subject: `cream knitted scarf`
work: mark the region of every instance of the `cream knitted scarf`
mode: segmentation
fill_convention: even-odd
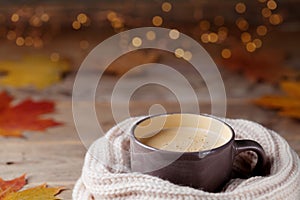
[[[271,174],[266,177],[254,177],[247,179],[234,179],[230,181],[221,193],[210,193],[188,187],[176,185],[164,180],[147,175],[130,172],[129,136],[129,131],[135,121],[140,120],[141,117],[128,119],[117,125],[109,130],[105,137],[99,139],[92,144],[87,153],[81,176],[74,187],[73,196],[73,200],[89,200],[93,199],[97,200],[110,199],[134,199],[138,200],[153,199],[169,200],[178,199],[230,200],[242,200],[246,199],[261,200],[300,200],[300,161],[298,155],[294,152],[283,138],[273,131],[267,129],[256,123],[244,120],[239,120],[225,119],[225,121],[233,127],[236,133],[236,139],[250,139],[258,141],[263,147],[271,161]],[[245,168],[246,164],[252,163],[256,156],[249,154],[242,154],[235,164],[237,169],[241,169]]]

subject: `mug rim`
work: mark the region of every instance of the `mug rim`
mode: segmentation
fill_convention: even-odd
[[[187,155],[199,154],[203,154],[207,155],[208,153],[212,153],[221,149],[225,148],[233,141],[235,137],[235,133],[232,127],[226,122],[221,120],[214,116],[208,114],[202,113],[201,114],[187,113],[173,112],[175,113],[163,113],[154,115],[150,115],[143,118],[136,122],[135,123],[132,127],[130,131],[131,135],[136,143],[144,148],[145,148],[152,151],[161,151],[165,153],[188,154]],[[220,122],[226,125],[230,130],[232,134],[231,133],[231,138],[224,144],[215,148],[213,148],[206,150],[190,152],[184,152],[186,151],[181,152],[165,150],[164,149],[160,149],[150,146],[147,145],[138,140],[134,133],[134,131],[139,124],[148,119],[160,116],[166,115],[173,115],[176,114],[181,114],[179,115],[186,114],[198,116],[202,116],[206,117],[211,118]]]

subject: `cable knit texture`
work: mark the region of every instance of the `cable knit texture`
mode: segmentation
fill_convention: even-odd
[[[251,139],[259,142],[263,147],[267,155],[271,161],[271,172],[269,176],[263,177],[252,177],[248,179],[232,179],[224,188],[222,192],[216,193],[210,193],[188,187],[176,185],[156,177],[143,174],[130,172],[130,155],[129,151],[130,145],[129,138],[130,140],[129,132],[133,124],[143,117],[138,117],[125,120],[108,131],[105,136],[94,142],[89,149],[86,155],[82,173],[73,190],[73,200],[82,200],[125,199],[130,199],[143,200],[150,199],[163,200],[186,199],[221,200],[264,200],[268,199],[273,200],[300,200],[300,161],[298,155],[293,151],[285,140],[275,132],[267,129],[256,123],[250,121],[238,119],[224,119],[227,123],[231,125],[235,131],[236,135],[236,139]],[[256,156],[250,153],[243,153],[237,159],[234,167],[238,170],[243,170],[255,162]]]

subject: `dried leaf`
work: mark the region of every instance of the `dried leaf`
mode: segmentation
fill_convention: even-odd
[[[275,109],[279,110],[279,114],[281,115],[290,117],[300,119],[300,82],[282,82],[281,85],[282,90],[287,94],[284,96],[274,96],[268,95],[270,96],[264,96],[254,101],[257,105],[264,107],[264,108]]]
[[[25,100],[17,105],[11,105],[12,99],[5,91],[0,94],[0,101],[1,105],[0,110],[0,136],[10,136],[21,137],[24,130],[42,131],[49,127],[60,125],[61,123],[55,121],[51,119],[44,119],[40,117],[40,115],[50,113],[54,111],[54,103],[51,101],[41,101],[37,102],[30,99]]]
[[[47,188],[47,186],[46,185],[43,185],[17,192],[10,193],[3,198],[3,200],[55,200],[59,198],[54,197],[64,189],[61,187],[51,188]]]
[[[0,178],[0,200],[6,195],[12,192],[16,192],[18,191],[26,184],[25,175],[23,175],[17,178],[12,180],[6,181]]]
[[[55,62],[51,61],[48,57],[38,56],[28,56],[20,60],[15,61],[11,60],[5,61],[0,62],[0,72],[4,72],[5,75],[2,77],[0,77],[0,85],[6,85],[11,86],[19,88],[20,87],[34,86],[39,89],[41,89],[51,85],[60,81],[63,74],[69,71],[69,64],[64,61],[59,61]]]
[[[253,53],[245,52],[245,50],[237,48],[232,50],[232,57],[228,59],[223,59],[219,60],[219,64],[225,67],[230,70],[243,73],[246,77],[248,79],[255,82],[260,80],[265,81],[271,83],[276,83],[280,82],[284,78],[293,78],[298,77],[300,73],[293,69],[288,67],[284,65],[285,58],[284,53],[279,51],[269,50],[258,52]]]

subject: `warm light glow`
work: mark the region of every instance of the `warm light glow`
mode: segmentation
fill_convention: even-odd
[[[220,27],[218,30],[218,37],[220,41],[224,41],[227,37],[228,33],[228,29],[225,27]]]
[[[155,32],[153,31],[148,31],[146,34],[146,38],[149,40],[155,40],[156,36]]]
[[[246,43],[250,41],[251,41],[251,36],[248,32],[244,32],[241,34],[241,38],[242,42]]]
[[[256,46],[255,43],[251,42],[249,42],[248,44],[247,42],[246,49],[248,52],[254,52],[256,50]]]
[[[37,37],[33,39],[33,44],[35,48],[39,48],[43,47],[43,41],[39,38]]]
[[[216,26],[220,26],[224,25],[224,17],[222,16],[216,16],[214,19],[214,23]]]
[[[117,29],[120,28],[124,27],[124,25],[121,19],[119,18],[114,18],[111,23],[113,28]]]
[[[230,58],[232,54],[230,50],[230,49],[225,48],[225,49],[222,50],[221,55],[224,59],[226,59]]]
[[[80,48],[84,50],[88,48],[90,44],[89,43],[87,40],[81,40],[79,44]]]
[[[50,18],[48,14],[47,13],[43,13],[40,18],[43,22],[48,22]]]
[[[179,38],[180,34],[178,30],[174,29],[173,29],[169,32],[169,36],[171,39],[175,39],[174,40]]]
[[[185,51],[183,57],[184,59],[188,61],[192,59],[192,53],[189,51]]]
[[[210,22],[206,20],[202,20],[200,23],[200,28],[202,31],[206,31],[209,30],[210,26]]]
[[[272,13],[270,9],[268,8],[263,8],[261,12],[263,17],[267,18],[271,16]]]
[[[81,28],[81,23],[77,21],[73,21],[72,25],[73,29],[77,30]]]
[[[11,30],[9,31],[8,31],[7,35],[7,39],[10,40],[15,40],[16,36],[16,32]]]
[[[208,37],[209,42],[214,43],[218,41],[218,35],[215,33],[210,33],[209,32]]]
[[[269,0],[267,3],[267,7],[271,10],[275,10],[277,8],[277,4],[276,3],[274,0]]]
[[[25,39],[25,45],[28,46],[32,46],[33,44],[33,38],[29,36],[28,35]]]
[[[86,23],[88,19],[87,15],[83,13],[81,13],[77,15],[77,21],[81,23],[82,24]]]
[[[154,16],[152,20],[153,25],[156,26],[161,26],[163,22],[163,21],[162,17],[158,16]]]
[[[266,2],[266,0],[257,0],[262,3]]]
[[[16,40],[16,44],[19,46],[23,46],[25,42],[24,38],[22,37],[18,37]]]
[[[111,11],[107,14],[107,18],[109,21],[113,21],[117,16],[117,14],[115,12]]]
[[[178,47],[175,51],[175,56],[179,58],[183,57],[185,52],[184,51],[183,49],[179,48]]]
[[[34,15],[34,16],[31,17],[29,22],[32,26],[39,27],[42,25],[42,22],[39,17],[38,17]]]
[[[135,47],[140,47],[142,44],[142,39],[138,37],[134,37],[132,40],[132,45]]]
[[[256,31],[259,36],[263,36],[267,34],[267,27],[263,25],[261,25],[257,27]]]
[[[239,18],[236,20],[236,24],[240,30],[245,31],[249,28],[249,25],[247,21],[243,18]]]
[[[57,53],[55,52],[50,55],[50,60],[53,62],[58,62],[60,58],[60,55]]]
[[[253,42],[255,44],[256,48],[260,48],[262,45],[262,41],[259,39],[254,39]]]
[[[165,12],[167,12],[171,11],[172,7],[171,3],[167,2],[164,2],[162,5],[162,10]]]
[[[241,14],[245,12],[246,10],[246,5],[244,3],[240,2],[236,4],[235,9],[237,13]]]
[[[207,33],[205,33],[201,35],[201,41],[204,43],[208,43],[209,42],[209,38]]]
[[[15,13],[11,16],[11,21],[14,22],[20,21],[19,20],[19,15]]]
[[[281,15],[277,14],[272,14],[269,19],[269,22],[273,25],[277,25],[283,22],[281,21],[283,20]]]

